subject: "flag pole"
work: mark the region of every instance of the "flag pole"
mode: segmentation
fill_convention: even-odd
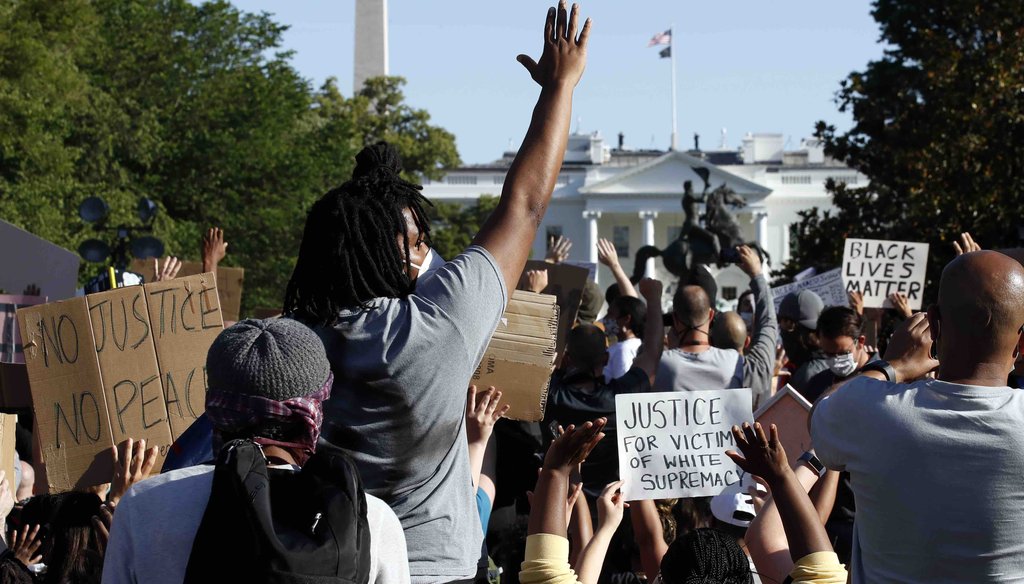
[[[671,150],[675,152],[678,148],[677,119],[677,99],[676,76],[676,50],[674,44],[675,39],[674,24],[670,27],[670,43],[669,47],[670,55],[671,77],[672,89],[671,95],[672,103],[672,122],[671,145]]]

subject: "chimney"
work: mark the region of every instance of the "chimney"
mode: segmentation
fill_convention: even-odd
[[[624,150],[624,133],[619,131],[618,136],[618,150],[620,151]]]

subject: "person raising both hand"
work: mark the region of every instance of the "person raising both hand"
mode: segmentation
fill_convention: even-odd
[[[1024,572],[1024,507],[1020,503],[1020,479],[1024,471],[1024,394],[1005,385],[1024,344],[1024,266],[998,251],[975,251],[958,256],[944,268],[939,285],[938,304],[904,322],[891,339],[883,360],[866,364],[856,376],[822,398],[811,412],[810,431],[816,454],[827,468],[849,472],[857,507],[851,562],[852,582],[970,582],[1017,581]],[[937,379],[925,377],[935,371]]]
[[[322,196],[308,214],[296,265],[286,291],[284,312],[312,327],[324,341],[335,377],[333,392],[340,397],[325,403],[324,439],[344,450],[355,460],[367,491],[390,504],[405,527],[412,582],[443,582],[473,578],[483,540],[470,475],[463,416],[470,379],[518,281],[550,199],[565,154],[574,92],[585,66],[591,21],[582,22],[578,6],[568,7],[564,2],[548,10],[543,27],[543,50],[538,60],[522,54],[517,57],[541,90],[526,137],[508,172],[498,204],[467,250],[442,266],[426,272],[431,263],[429,202],[421,195],[421,186],[405,180],[399,152],[385,142],[369,146],[357,155],[352,179]]]

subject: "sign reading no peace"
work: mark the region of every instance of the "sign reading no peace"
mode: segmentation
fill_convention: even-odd
[[[637,500],[715,496],[731,485],[750,485],[753,480],[725,455],[726,450],[736,450],[731,432],[732,426],[752,421],[752,390],[744,388],[693,392],[665,392],[616,395],[616,416],[620,477],[624,482],[623,491],[627,500]]]

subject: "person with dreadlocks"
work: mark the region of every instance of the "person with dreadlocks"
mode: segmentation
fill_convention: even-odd
[[[325,403],[324,440],[345,450],[355,461],[368,492],[390,503],[405,528],[412,582],[443,582],[473,579],[481,553],[482,536],[470,474],[464,424],[465,390],[522,272],[557,179],[566,147],[573,93],[585,67],[589,20],[580,27],[578,6],[569,11],[564,1],[546,14],[543,53],[538,62],[523,54],[518,59],[542,88],[528,132],[508,172],[499,203],[468,249],[442,266],[424,273],[431,261],[428,203],[416,185],[404,179],[399,155],[389,144],[374,144],[358,154],[352,179],[317,200],[308,216],[296,265],[286,293],[284,312],[312,327],[324,341],[335,376],[333,398]]]

